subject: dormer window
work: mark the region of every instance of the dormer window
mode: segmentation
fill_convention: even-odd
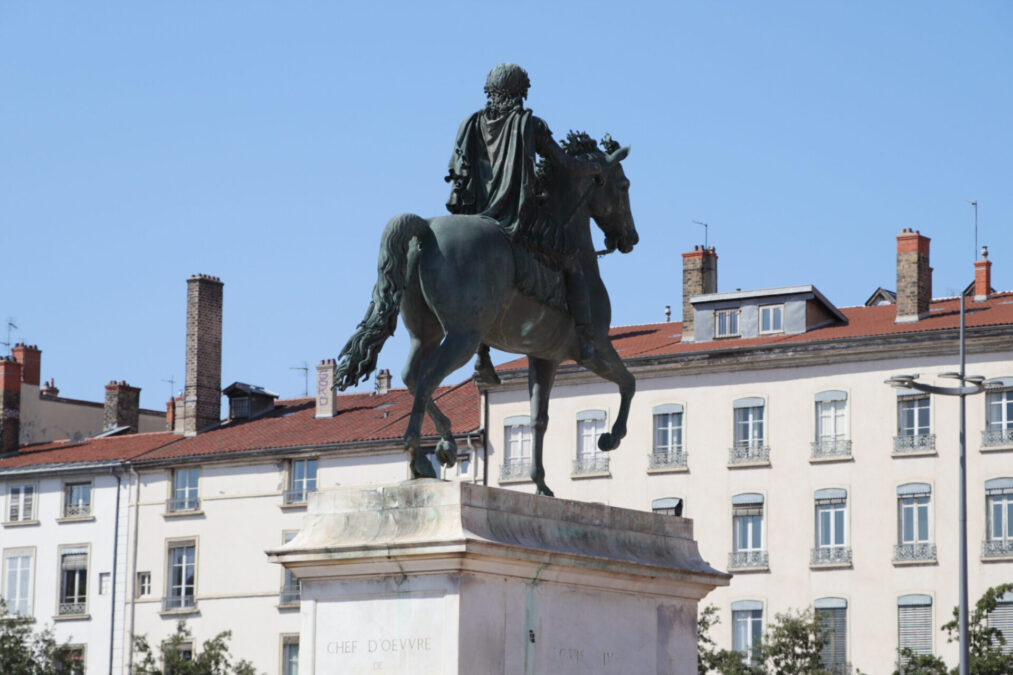
[[[719,310],[715,311],[715,337],[731,337],[740,335],[739,328],[739,309],[730,309],[726,310]]]
[[[776,305],[768,305],[759,307],[760,317],[760,328],[759,332],[762,334],[777,333],[783,332],[783,314],[784,304],[778,304]]]
[[[223,393],[229,398],[229,416],[230,420],[252,419],[274,410],[274,402],[278,395],[261,387],[239,382],[235,382],[224,389]]]
[[[237,397],[230,400],[231,405],[230,416],[231,419],[244,419],[250,416],[249,398],[245,397]]]

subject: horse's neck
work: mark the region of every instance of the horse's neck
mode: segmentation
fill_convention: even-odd
[[[548,206],[554,222],[561,228],[568,230],[572,235],[572,239],[578,250],[590,250],[594,248],[590,233],[590,220],[588,204],[590,197],[588,191],[592,183],[590,179],[582,180],[577,177],[568,177],[551,188]]]

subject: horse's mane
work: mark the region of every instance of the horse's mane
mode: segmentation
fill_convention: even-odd
[[[565,138],[560,144],[566,153],[576,157],[584,156],[588,159],[597,159],[604,154],[598,147],[599,143],[583,131],[576,131],[570,130]],[[537,193],[544,195],[548,193],[553,183],[554,172],[558,167],[546,158],[542,157],[537,164],[535,174],[536,178],[535,185]],[[613,152],[619,148],[619,144],[607,133],[600,142],[604,152]]]

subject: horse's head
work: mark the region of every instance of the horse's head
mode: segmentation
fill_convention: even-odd
[[[600,182],[605,181],[593,191],[589,204],[589,213],[605,235],[606,250],[610,252],[617,249],[623,253],[629,253],[639,241],[639,236],[634,225],[629,199],[630,180],[625,176],[621,163],[631,151],[629,146],[622,147],[607,134],[601,143],[605,151],[596,151],[596,160],[602,164],[603,172]]]

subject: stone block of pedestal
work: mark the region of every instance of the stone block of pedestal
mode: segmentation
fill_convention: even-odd
[[[303,528],[291,542],[267,553],[301,579],[300,671],[317,674],[494,675],[537,674],[696,675],[696,604],[711,590],[730,579],[701,560],[688,519],[460,483],[425,480],[370,488],[341,488],[313,493]]]

